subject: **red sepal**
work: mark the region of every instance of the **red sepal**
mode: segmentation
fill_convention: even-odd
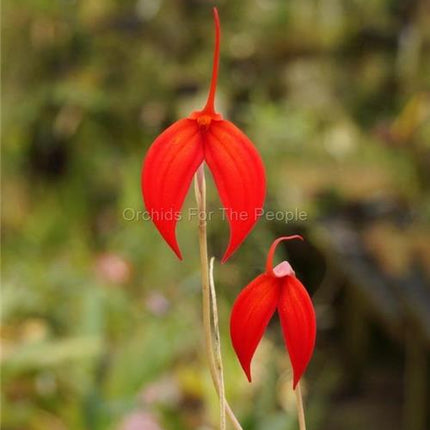
[[[142,193],[146,208],[152,220],[163,237],[179,258],[183,259],[176,238],[175,229],[185,197],[195,172],[203,161],[204,155],[201,134],[196,121],[189,119],[182,119],[173,124],[157,137],[148,151],[143,164],[141,179]]]
[[[235,302],[232,311],[230,323],[230,331],[232,343],[243,369],[250,383],[251,381],[251,371],[250,367],[252,358],[268,324],[278,304],[281,284],[279,279],[264,274],[259,276],[246,287],[241,292]]]
[[[252,229],[261,215],[265,197],[266,185],[265,170],[260,156],[252,143],[245,134],[228,120],[213,121],[205,136],[205,160],[213,175],[230,228],[230,236],[229,243],[222,260],[223,263],[234,253]]]
[[[285,344],[289,354],[293,370],[293,388],[295,388],[306,368],[311,358],[314,349],[316,334],[316,318],[312,302],[305,288],[297,278],[293,276],[287,276],[281,279],[282,284],[278,307],[278,311],[282,328]]]

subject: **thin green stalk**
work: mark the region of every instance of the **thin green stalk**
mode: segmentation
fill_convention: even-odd
[[[221,398],[221,390],[219,376],[218,378],[215,356],[212,343],[212,336],[211,317],[209,269],[207,243],[206,216],[206,188],[203,164],[198,170],[195,176],[195,192],[196,200],[199,212],[199,243],[201,266],[202,296],[203,321],[205,348],[211,376],[217,393],[219,398]],[[235,416],[227,401],[225,401],[225,409],[227,414],[236,430],[243,430],[239,422]]]
[[[215,345],[215,355],[217,368],[218,372],[220,391],[220,429],[223,430],[226,428],[225,417],[225,406],[226,402],[223,369],[220,336],[218,318],[217,303],[215,290],[214,275],[213,277],[214,262],[215,258],[213,256],[210,261],[210,291],[211,295],[212,307],[213,324],[215,336],[214,335]]]
[[[304,410],[300,382],[298,382],[295,389],[297,406],[297,410],[299,425],[299,429],[302,430],[306,430],[306,426]]]

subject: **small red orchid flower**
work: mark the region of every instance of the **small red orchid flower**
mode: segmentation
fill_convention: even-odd
[[[280,242],[293,239],[304,239],[298,235],[282,237],[274,241],[269,251],[266,264],[266,272],[255,279],[240,293],[232,309],[230,328],[232,343],[247,378],[251,383],[251,360],[270,320],[276,309],[279,315],[286,347],[288,351],[293,369],[293,388],[295,388],[306,368],[313,353],[316,335],[316,321],[314,309],[310,298],[305,288],[296,277],[293,269],[287,261],[282,262],[273,269],[273,258],[276,248]]]
[[[195,172],[205,161],[211,171],[230,226],[230,240],[222,261],[226,261],[245,239],[261,214],[265,197],[266,181],[263,163],[257,151],[245,134],[215,111],[214,103],[219,63],[220,35],[220,24],[217,9],[213,8],[216,33],[212,78],[207,103],[201,111],[194,112],[187,118],[177,121],[156,138],[149,150],[143,164],[141,179],[142,193],[146,208],[152,220],[163,237],[179,258],[182,259],[175,232],[176,226],[184,200]]]

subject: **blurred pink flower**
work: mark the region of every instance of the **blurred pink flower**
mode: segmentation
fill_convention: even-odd
[[[151,292],[147,297],[145,303],[148,310],[152,313],[157,316],[161,316],[166,314],[170,306],[170,304],[168,300],[162,293],[158,292]]]
[[[116,254],[110,253],[105,253],[98,256],[96,261],[95,268],[96,274],[102,279],[109,282],[114,283],[121,284],[125,283],[130,279],[131,271],[131,267],[130,263],[120,256]]]
[[[160,379],[146,386],[143,390],[141,394],[141,399],[144,405],[148,405],[147,406],[156,404],[175,405],[179,403],[181,398],[181,393],[176,380],[170,376],[166,375]]]
[[[126,416],[124,420],[120,425],[118,430],[163,430],[158,421],[156,417],[148,412],[142,411],[135,411]]]

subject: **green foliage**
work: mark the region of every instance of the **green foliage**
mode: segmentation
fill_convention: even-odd
[[[3,259],[2,292],[2,427],[6,430],[132,429],[133,421],[152,429],[190,429],[217,422],[217,409],[202,350],[196,219],[180,221],[177,232],[186,261],[179,263],[148,221],[143,221],[139,179],[142,158],[155,136],[170,123],[203,105],[211,70],[213,35],[211,11],[206,1],[121,0],[7,0],[3,2],[3,72],[2,237]],[[329,0],[320,1],[238,0],[218,3],[222,24],[222,55],[217,103],[224,116],[239,124],[256,144],[266,164],[269,182],[266,210],[302,210],[307,214],[306,221],[274,222],[263,218],[231,263],[216,269],[228,397],[247,429],[296,429],[288,359],[277,331],[270,330],[255,358],[255,384],[247,384],[230,345],[228,330],[229,310],[239,290],[263,268],[265,251],[274,234],[307,232],[315,257],[299,256],[299,275],[322,289],[316,299],[323,310],[317,351],[308,373],[307,416],[312,428],[364,429],[355,409],[346,408],[338,421],[331,416],[336,404],[328,400],[342,388],[343,343],[338,339],[340,325],[332,272],[322,281],[318,270],[334,257],[325,245],[322,219],[339,213],[345,206],[378,201],[396,208],[402,218],[412,213],[414,221],[400,225],[387,216],[378,224],[362,226],[370,258],[379,262],[381,271],[391,275],[408,272],[417,258],[428,270],[430,203],[429,148],[430,137],[429,60],[430,18],[424,2],[375,1]],[[220,257],[227,243],[228,230],[219,213],[209,225],[211,252]],[[377,430],[387,417],[376,411],[364,427]],[[208,206],[217,212],[219,204],[211,181]],[[363,412],[370,399],[364,399],[356,406]],[[183,211],[195,204],[190,196]],[[334,273],[343,264],[334,262]],[[370,356],[366,366],[375,366]],[[383,345],[381,354],[391,349]]]

